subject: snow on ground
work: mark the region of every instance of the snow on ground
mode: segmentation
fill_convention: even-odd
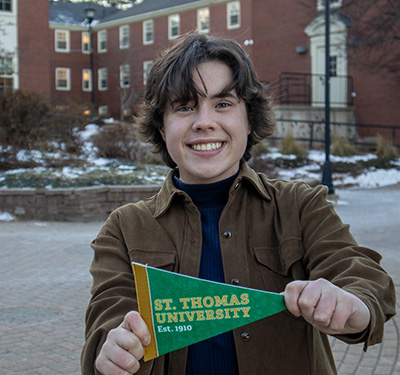
[[[91,137],[99,132],[99,126],[94,124],[88,124],[84,130],[78,133],[84,144],[84,152],[86,156],[87,165],[83,168],[73,167],[66,166],[62,168],[54,169],[42,167],[27,169],[21,169],[9,170],[0,174],[0,182],[5,180],[5,175],[16,175],[28,171],[40,176],[40,174],[51,171],[53,175],[66,180],[72,180],[78,177],[96,170],[98,171],[111,172],[120,175],[126,175],[132,173],[138,173],[140,179],[148,184],[160,184],[167,172],[168,168],[163,168],[159,166],[154,168],[141,166],[120,164],[118,161],[96,157],[96,150],[91,141]],[[356,177],[352,176],[348,173],[334,173],[332,175],[334,186],[338,185],[340,188],[363,189],[367,189],[396,184],[400,184],[400,158],[395,162],[393,162],[393,168],[389,169],[366,169],[363,173]],[[324,162],[325,158],[325,154],[323,151],[311,150],[308,155],[308,160],[310,161],[307,165],[291,169],[278,169],[277,172],[279,178],[290,180],[309,179],[314,179],[321,180],[321,166]],[[17,156],[20,161],[33,160],[39,162],[49,156],[55,159],[62,157],[56,153],[51,155],[43,155],[38,151],[20,151]],[[332,162],[354,163],[358,161],[365,161],[378,158],[373,154],[367,154],[348,157],[338,157],[333,155],[329,156]],[[277,149],[273,149],[265,157],[269,159],[275,159],[279,158],[288,159],[295,159],[295,155],[284,155],[278,152]],[[7,185],[0,188],[7,188]]]

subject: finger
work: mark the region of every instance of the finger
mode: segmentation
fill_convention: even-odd
[[[130,331],[136,335],[144,346],[150,345],[151,339],[150,333],[146,324],[143,319],[137,311],[130,311],[125,317],[123,322],[121,326],[126,329]]]
[[[302,315],[301,309],[299,305],[299,298],[302,292],[306,287],[308,283],[307,281],[294,281],[288,284],[287,283],[285,290],[283,294],[285,298],[285,303],[288,309],[293,315],[298,317]]]
[[[321,325],[327,327],[331,325],[334,314],[335,315],[337,300],[337,296],[334,289],[329,290],[328,289],[320,291],[320,297],[315,306],[314,311],[312,316],[313,320],[316,324]]]
[[[98,371],[105,375],[109,374],[118,375],[123,375],[134,374],[139,370],[140,366],[139,361],[133,356],[128,352],[120,347],[110,345],[106,342],[103,347],[97,359],[95,364]]]

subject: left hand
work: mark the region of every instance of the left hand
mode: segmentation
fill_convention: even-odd
[[[301,316],[308,322],[323,333],[332,335],[343,334],[352,334],[364,331],[369,325],[371,316],[368,308],[363,301],[351,293],[347,292],[324,279],[320,279],[313,281],[294,281],[288,284],[283,293],[288,310],[297,317]]]

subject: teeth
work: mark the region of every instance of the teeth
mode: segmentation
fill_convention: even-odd
[[[222,142],[215,142],[217,143],[200,144],[191,146],[194,150],[199,151],[209,151],[219,149],[221,146],[222,148]]]

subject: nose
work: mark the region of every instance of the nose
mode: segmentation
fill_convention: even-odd
[[[198,132],[199,131],[215,130],[217,126],[217,124],[213,115],[213,113],[211,109],[205,106],[204,106],[199,105],[196,109],[196,115],[193,122],[193,130]]]

